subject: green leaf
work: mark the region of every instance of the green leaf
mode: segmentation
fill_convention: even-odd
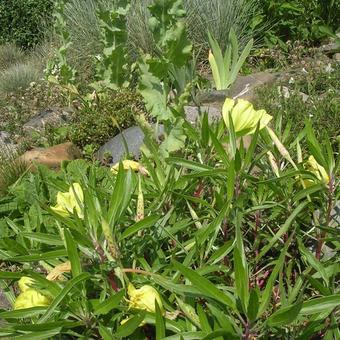
[[[127,337],[134,333],[134,331],[138,328],[145,317],[145,313],[140,313],[130,318],[123,324],[118,327],[116,332],[114,334],[116,338],[122,338]]]
[[[176,300],[180,309],[184,314],[195,326],[200,327],[201,327],[199,318],[195,311],[194,307],[186,303],[178,297],[176,295]]]
[[[210,340],[218,338],[222,339],[220,338],[222,337],[223,339],[234,340],[238,339],[240,338],[235,336],[227,330],[219,329],[202,338],[202,340]]]
[[[328,287],[329,282],[328,281],[328,276],[326,270],[320,261],[318,261],[312,253],[303,245],[302,241],[298,238],[298,240],[299,250],[306,261],[310,265],[320,274],[324,281],[326,286]]]
[[[63,246],[64,244],[63,242],[58,235],[54,234],[55,235],[50,234],[46,234],[37,232],[32,233],[24,232],[20,235],[31,240],[40,242],[40,243],[57,246]]]
[[[281,327],[289,324],[296,320],[298,316],[302,306],[302,303],[299,303],[292,306],[289,306],[281,308],[269,317],[268,321],[267,322],[270,327]]]
[[[121,237],[120,239],[122,240],[131,236],[132,235],[136,234],[138,231],[149,228],[153,226],[155,226],[156,222],[159,220],[160,216],[158,215],[153,215],[145,217],[143,220],[137,222],[133,225],[129,227],[123,232]]]
[[[208,333],[212,331],[211,326],[210,326],[208,318],[207,313],[203,308],[201,304],[197,304],[197,313],[199,318],[200,326],[200,327],[204,332]]]
[[[165,135],[165,139],[164,140],[160,146],[160,151],[164,157],[167,157],[170,153],[183,149],[185,146],[186,136],[183,127],[183,119],[179,118],[172,127],[169,134]]]
[[[72,289],[80,283],[90,278],[92,276],[88,273],[82,273],[76,277],[67,282],[67,283],[60,293],[56,296],[52,303],[48,308],[45,313],[38,321],[38,323],[43,323],[47,321],[52,315],[58,306],[68,294]]]
[[[258,314],[259,306],[259,293],[257,289],[252,289],[250,292],[250,294],[248,306],[247,311],[247,315],[250,321],[253,322],[256,320]]]
[[[16,319],[31,318],[38,315],[43,313],[46,311],[47,307],[31,307],[33,308],[20,309],[11,311],[1,312],[0,315],[0,319]]]
[[[36,254],[26,255],[14,257],[11,257],[6,259],[7,261],[16,262],[34,262],[39,261],[54,260],[54,259],[67,256],[67,252],[66,249],[58,249],[60,250],[56,250],[48,252]]]
[[[340,306],[340,294],[337,294],[333,295],[324,297],[314,298],[308,301],[304,302],[300,311],[299,315],[308,315],[315,314],[327,311],[328,309],[330,312],[335,308],[336,308]]]
[[[247,268],[245,267],[244,267],[241,255],[239,250],[237,246],[234,249],[234,269],[235,281],[236,291],[237,295],[242,303],[243,309],[245,312],[248,305],[249,293],[248,288],[249,290],[249,284]]]
[[[272,238],[267,245],[263,247],[257,258],[257,260],[258,260],[264,256],[273,246],[280,238],[283,235],[289,230],[289,228],[294,221],[298,215],[309,203],[310,202],[303,202],[297,206],[288,218],[284,224],[279,230]]]
[[[285,258],[287,250],[290,245],[292,238],[293,234],[291,234],[291,235],[286,242],[284,247],[281,251],[279,258],[276,261],[276,263],[267,281],[265,289],[262,293],[261,296],[261,301],[258,315],[261,316],[265,311],[271,299],[274,285],[277,277],[284,263]]]
[[[77,246],[74,240],[72,235],[68,229],[64,229],[64,235],[66,244],[66,248],[68,253],[69,261],[70,259],[71,265],[72,275],[74,278],[81,274],[82,270],[79,255],[77,250]]]
[[[164,319],[162,315],[162,312],[156,299],[155,302],[155,306],[156,324],[156,340],[159,340],[163,339],[166,335],[165,323]]]
[[[208,171],[211,170],[213,171],[214,169],[212,167],[202,164],[192,161],[180,158],[174,157],[170,157],[166,159],[166,162],[169,164],[173,164],[184,167],[185,168],[200,172]]]
[[[235,305],[234,301],[220,290],[212,283],[201,275],[197,274],[194,270],[187,268],[178,262],[173,260],[174,267],[183,274],[186,278],[190,280],[193,285],[199,290],[206,295],[209,296],[219,302],[220,302],[233,309],[235,309]]]
[[[112,295],[107,299],[98,305],[96,307],[94,310],[94,314],[97,315],[105,315],[111,311],[113,309],[117,307],[123,298],[125,294],[125,289],[121,289],[118,293]]]
[[[62,328],[60,327],[61,328],[56,328],[48,331],[38,332],[28,333],[24,335],[20,336],[16,336],[14,339],[19,340],[28,340],[26,339],[35,340],[45,340],[53,337],[61,332]]]

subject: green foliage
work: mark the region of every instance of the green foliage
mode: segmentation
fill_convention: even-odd
[[[287,0],[283,1],[267,0],[260,0],[262,13],[253,20],[259,25],[268,20],[272,25],[271,29],[267,31],[265,37],[266,41],[269,46],[279,44],[284,48],[284,42],[288,40],[299,40],[311,43],[316,43],[326,37],[334,36],[340,25],[339,17],[340,5],[339,1],[333,0],[328,1],[310,0]]]
[[[0,2],[0,45],[6,43],[13,43],[23,48],[30,48],[43,41],[47,31],[53,24],[52,14],[54,0],[5,0]]]
[[[64,85],[74,84],[76,75],[76,69],[69,64],[67,58],[67,53],[72,43],[70,39],[70,35],[65,23],[64,16],[65,0],[56,0],[54,10],[55,23],[55,27],[56,33],[60,39],[61,45],[57,51],[55,57],[51,60],[49,62],[46,74],[49,79],[54,82]]]
[[[126,7],[119,7],[115,9],[107,10],[102,10],[98,12],[102,33],[102,37],[104,47],[103,52],[98,63],[96,75],[100,82],[99,84],[95,84],[95,87],[106,87],[115,90],[119,89],[121,87],[127,87],[129,83],[127,74],[129,75],[128,63],[126,47],[127,38],[126,23],[126,16],[130,7],[127,4]]]
[[[144,99],[146,107],[149,113],[165,126],[164,140],[161,149],[163,155],[166,156],[170,152],[178,150],[184,146],[185,136],[182,128],[184,112],[183,108],[188,98],[194,79],[184,79],[185,88],[178,86],[176,89],[178,96],[171,101],[169,99],[172,86],[176,81],[176,75],[181,72],[185,74],[191,57],[192,45],[187,39],[184,19],[185,15],[181,0],[160,0],[155,2],[150,7],[151,18],[149,22],[155,43],[155,47],[157,52],[157,56],[152,57],[148,55],[144,56],[139,62],[139,70],[140,74],[139,83],[139,91]]]
[[[250,40],[239,57],[239,48],[236,35],[234,30],[232,29],[229,34],[230,42],[226,49],[223,53],[217,41],[209,34],[209,38],[210,46],[212,50],[209,54],[209,61],[216,89],[219,90],[225,90],[229,88],[235,81],[238,74],[241,68],[249,54],[253,45],[253,40]]]
[[[228,41],[228,33],[233,26],[241,47],[245,46],[252,36],[253,30],[250,26],[252,15],[258,12],[257,0],[239,0],[235,1],[213,0],[206,1],[194,0],[184,0],[184,5],[187,15],[185,20],[189,37],[193,42],[197,54],[202,46],[206,52],[209,47],[207,35],[209,29],[224,50]],[[79,76],[83,79],[93,78],[95,72],[92,62],[102,55],[103,48],[102,33],[98,11],[112,11],[115,7],[115,2],[111,0],[70,0],[65,4],[64,17],[72,44],[69,48],[68,55],[70,63],[80,71]],[[131,58],[135,61],[142,53],[153,55],[157,54],[154,38],[149,24],[149,20],[151,16],[148,6],[152,4],[153,0],[132,0],[127,17],[128,51]]]
[[[232,153],[218,146],[228,140],[236,144],[233,131],[225,128],[224,121],[208,125],[203,117],[196,128],[186,124],[184,128],[188,136],[184,147],[175,156],[164,160],[156,151],[141,160],[149,175],[124,170],[122,166],[116,174],[107,169],[78,160],[64,165],[61,172],[55,173],[41,167],[36,174],[28,175],[10,189],[10,193],[0,204],[1,235],[0,240],[0,258],[7,264],[17,263],[24,265],[21,272],[1,271],[0,279],[14,299],[13,282],[23,275],[35,278],[37,288],[51,296],[53,301],[49,307],[2,312],[0,316],[5,321],[0,334],[13,337],[22,334],[23,328],[27,337],[57,334],[76,338],[108,338],[114,334],[117,339],[129,338],[140,339],[157,337],[203,339],[221,337],[237,340],[246,334],[270,338],[309,338],[327,333],[337,336],[339,298],[337,254],[339,247],[336,227],[327,216],[339,193],[338,179],[339,161],[326,139],[319,143],[308,125],[303,134],[310,149],[303,157],[313,154],[330,176],[330,185],[321,184],[301,163],[295,170],[268,139],[268,133],[262,130],[253,135],[252,147],[247,150],[241,145]],[[159,303],[150,310],[131,309],[127,287],[129,282],[138,287],[149,285],[157,289],[167,313],[163,315]],[[63,217],[49,208],[55,205],[58,191],[66,192],[72,183],[80,183],[85,197],[80,203],[84,219],[75,212]],[[63,274],[66,280],[47,281],[44,273],[67,260],[71,261],[72,271]],[[266,154],[272,152],[277,163],[282,164],[276,175]],[[301,184],[299,178],[316,180],[307,192]],[[285,144],[295,160],[294,135]],[[143,196],[143,218],[135,221],[140,212],[140,195]],[[279,137],[283,130],[278,125],[275,132]],[[152,150],[153,143],[147,140],[146,147]],[[320,241],[324,252],[317,254]],[[35,262],[39,260],[39,273]]]
[[[90,108],[86,106],[82,109],[76,112],[69,128],[69,136],[71,140],[79,146],[84,147],[89,144],[96,149],[105,143],[110,138],[119,133],[120,130],[131,126],[134,122],[134,117],[144,111],[141,97],[133,91],[125,90],[115,92],[111,91],[104,95],[100,98],[98,104],[91,107]]]

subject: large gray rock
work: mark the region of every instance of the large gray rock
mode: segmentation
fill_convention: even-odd
[[[186,118],[189,122],[193,124],[196,123],[197,119],[199,118],[200,114],[204,114],[206,111],[208,114],[208,118],[210,122],[215,121],[221,119],[222,115],[222,105],[218,105],[214,104],[217,106],[207,104],[207,105],[202,106],[199,108],[196,106],[185,106],[184,108],[186,116]]]
[[[128,154],[132,154],[137,160],[140,156],[140,149],[143,144],[144,140],[144,134],[140,127],[134,126],[125,130],[121,133],[111,139],[104,145],[99,149],[96,155],[98,159],[102,161],[106,159],[109,154],[113,165],[123,159]],[[163,132],[163,126],[159,126],[158,135],[161,135]]]
[[[40,132],[44,130],[46,126],[53,126],[55,127],[60,126],[68,122],[72,113],[70,109],[66,109],[54,107],[52,108],[48,108],[40,112],[29,120],[28,122],[23,125],[24,131],[29,132]]]
[[[226,97],[233,98],[241,98],[246,100],[251,101],[255,98],[256,89],[261,86],[274,83],[281,75],[277,73],[264,72],[260,72],[245,76],[238,76],[235,82],[230,89],[226,90],[215,90],[203,93],[198,96],[199,101],[204,104],[211,103],[223,103]]]

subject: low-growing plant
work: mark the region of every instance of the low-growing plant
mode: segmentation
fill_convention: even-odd
[[[286,149],[276,136],[282,136],[282,127],[276,123],[275,133],[262,122],[263,114],[247,104],[252,120],[244,121],[244,103],[226,100],[223,121],[210,125],[205,114],[196,128],[187,124],[184,128],[188,135],[184,148],[165,159],[156,143],[147,137],[145,155],[139,163],[124,161],[112,171],[79,161],[64,164],[62,172],[57,174],[41,168],[15,185],[0,210],[5,212],[9,197],[17,208],[0,220],[5,236],[0,239],[2,260],[9,265],[15,263],[24,265],[22,272],[2,271],[0,277],[10,301],[16,301],[13,282],[24,276],[31,279],[32,289],[45,296],[43,304],[32,299],[28,308],[0,312],[0,317],[6,321],[0,332],[4,336],[53,336],[57,334],[77,338],[179,339],[188,337],[198,339],[223,337],[228,339],[275,338],[310,338],[316,336],[337,339],[340,301],[337,282],[338,268],[336,262],[338,248],[337,227],[332,221],[331,212],[339,195],[338,177],[339,162],[326,139],[321,145],[316,139],[310,126],[305,127],[305,135],[314,159],[305,154],[296,153],[296,146],[301,140],[292,136],[293,142]],[[253,138],[248,150],[237,143],[236,135],[249,135]]]
[[[119,91],[111,91],[100,97],[99,102],[91,107],[86,106],[75,113],[70,126],[69,127],[69,136],[72,141],[81,147],[84,147],[90,143],[93,147],[98,148],[122,130],[132,125],[134,122],[135,117],[144,112],[144,106],[141,97],[136,92],[128,90],[121,90]]]
[[[21,89],[22,90],[27,89],[32,82],[35,82],[42,78],[42,72],[41,67],[34,62],[30,61],[13,65],[8,68],[0,73],[0,93],[4,94],[8,94],[12,92],[16,92]]]
[[[0,45],[0,72],[1,72],[13,65],[22,62],[25,58],[25,56],[23,52],[20,48],[13,44],[3,44],[5,45]]]

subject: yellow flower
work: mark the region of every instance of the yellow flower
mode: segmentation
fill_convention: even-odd
[[[48,306],[50,303],[50,299],[36,290],[31,288],[28,288],[20,294],[18,296],[14,304],[14,308],[15,310],[28,308],[40,306]]]
[[[317,177],[317,179],[325,183],[326,184],[328,184],[330,180],[329,176],[326,171],[324,167],[319,164],[314,157],[315,156],[311,156],[307,159],[309,160],[306,163],[306,169],[312,173]],[[308,180],[304,180],[305,185],[308,186],[313,185],[314,181],[309,179]]]
[[[164,312],[162,302],[159,294],[156,289],[151,286],[147,285],[142,286],[140,289],[136,289],[130,282],[128,287],[129,303],[129,308],[141,309],[150,312],[154,313],[156,309],[155,304],[156,300],[162,312]]]
[[[255,110],[252,104],[247,101],[242,99],[238,99],[237,102],[235,100],[227,98],[224,103],[222,112],[225,123],[228,128],[229,126],[229,113],[231,116],[237,137],[253,134],[256,130],[257,125],[260,121],[260,129],[261,129],[268,125],[273,116],[267,114],[265,110]]]
[[[129,160],[124,160],[123,162],[122,160],[123,168],[124,170],[128,170],[131,169],[131,170],[136,172],[138,171],[143,175],[148,175],[148,171],[139,163],[135,161]],[[117,162],[114,166],[111,167],[111,171],[114,173],[117,173],[119,169],[119,164],[121,163]]]
[[[70,187],[68,192],[57,192],[57,202],[56,206],[50,208],[60,215],[66,217],[70,215],[75,209],[79,218],[84,218],[82,207],[79,203],[83,204],[84,198],[82,189],[79,183],[73,183]]]
[[[34,280],[28,277],[22,276],[18,282],[18,285],[21,292],[24,292],[28,290],[34,282]]]
[[[138,171],[140,166],[140,164],[138,162],[130,160],[125,160],[122,162],[124,170],[128,170],[130,169],[134,171]],[[111,169],[115,174],[119,169],[119,164],[121,163],[117,162],[113,167],[112,165]]]

